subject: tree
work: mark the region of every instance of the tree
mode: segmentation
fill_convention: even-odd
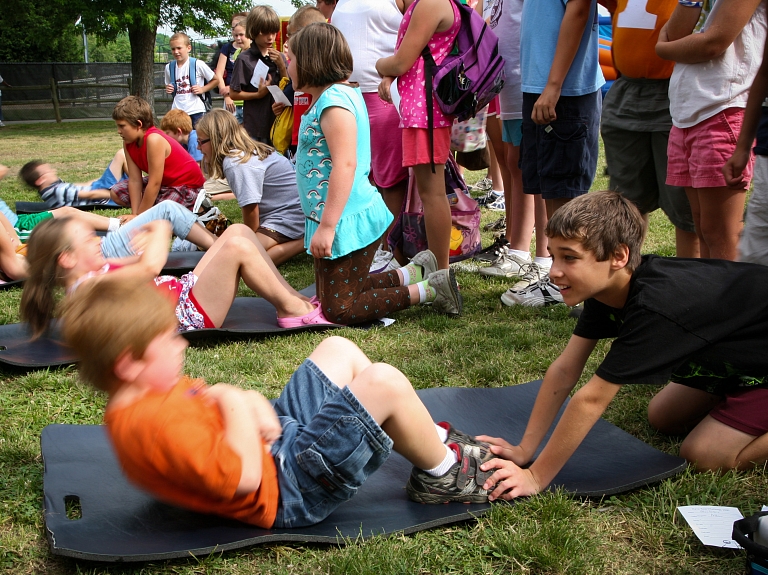
[[[193,30],[198,33],[211,36],[223,31],[232,13],[248,9],[250,3],[245,0],[123,0],[72,0],[81,10],[82,22],[88,32],[106,41],[114,41],[121,32],[127,32],[131,47],[132,93],[147,100],[154,106],[154,81],[153,66],[156,31],[159,26],[167,26],[180,31]]]
[[[11,62],[43,62],[56,61],[61,62],[82,61],[83,56],[82,38],[74,24],[77,18],[77,13],[71,10],[70,3],[65,0],[3,0],[3,6],[0,12],[0,61]]]

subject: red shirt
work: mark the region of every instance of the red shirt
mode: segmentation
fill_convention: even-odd
[[[145,133],[143,140],[144,145],[140,147],[134,142],[126,144],[125,149],[137,166],[145,173],[149,173],[146,142],[147,138],[150,134],[157,134],[164,138],[171,146],[171,152],[165,161],[161,183],[162,187],[180,187],[184,186],[195,189],[201,189],[206,181],[198,164],[178,142],[152,125]]]

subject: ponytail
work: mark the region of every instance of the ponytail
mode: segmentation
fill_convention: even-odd
[[[39,337],[47,331],[50,321],[54,317],[57,304],[57,291],[63,284],[63,273],[58,264],[59,256],[71,247],[66,228],[70,217],[48,219],[35,226],[30,236],[27,246],[27,258],[29,270],[29,277],[25,282],[20,305],[21,317],[30,324],[34,339]]]

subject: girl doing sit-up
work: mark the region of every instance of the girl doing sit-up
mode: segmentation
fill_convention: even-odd
[[[166,221],[149,222],[133,238],[134,257],[106,260],[100,249],[99,239],[90,225],[67,218],[48,220],[37,226],[31,235],[28,244],[29,278],[25,285],[21,302],[21,316],[29,322],[36,336],[44,332],[55,312],[57,288],[64,288],[66,294],[72,294],[81,283],[100,281],[105,275],[120,276],[138,281],[152,281],[177,302],[176,313],[182,331],[221,326],[235,297],[241,276],[247,286],[272,304],[277,310],[277,322],[280,327],[296,327],[304,325],[329,323],[323,316],[318,303],[296,292],[279,273],[250,228],[239,224],[230,226],[205,254],[193,271],[179,278],[168,276],[157,277],[166,261],[172,228]]]

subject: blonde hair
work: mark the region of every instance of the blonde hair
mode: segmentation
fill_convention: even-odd
[[[59,288],[63,285],[64,273],[58,264],[59,257],[71,248],[71,241],[67,229],[71,217],[47,219],[34,227],[27,244],[28,278],[25,282],[20,305],[21,318],[29,323],[34,337],[39,337],[47,331],[51,320],[55,315]]]
[[[598,191],[583,195],[570,201],[555,211],[547,225],[545,234],[550,238],[559,237],[580,242],[584,248],[594,253],[596,261],[606,261],[623,244],[629,248],[629,259],[626,269],[633,272],[641,262],[640,250],[645,237],[646,227],[644,219],[635,205],[619,193],[612,191]]]
[[[224,178],[223,163],[225,157],[235,158],[238,163],[247,162],[254,154],[262,161],[275,151],[271,146],[253,140],[246,132],[231,113],[226,110],[220,108],[212,110],[203,116],[197,125],[197,134],[204,134],[209,139],[212,152],[208,166],[210,178]]]
[[[172,35],[169,40],[169,44],[177,40],[183,40],[185,46],[191,46],[191,42],[190,38],[186,33],[182,32],[177,32]]]
[[[281,26],[279,16],[272,7],[264,5],[256,5],[249,13],[246,20],[246,34],[251,40],[255,40],[258,35],[262,33],[267,34],[275,33],[276,35],[280,30]]]
[[[173,303],[151,284],[144,281],[104,276],[99,282],[88,282],[67,298],[62,315],[64,341],[72,347],[80,358],[79,371],[81,379],[96,388],[111,393],[120,383],[114,375],[114,366],[119,357],[127,351],[136,359],[141,359],[154,338],[178,325]]]
[[[151,106],[147,101],[137,96],[128,96],[119,101],[113,110],[112,117],[115,121],[122,120],[126,121],[134,127],[138,127],[141,121],[142,128],[146,130],[154,125],[154,118]]]
[[[353,71],[353,60],[351,52],[346,40],[339,30],[330,24],[322,22],[310,24],[291,36],[289,46],[296,62],[296,75],[297,85],[293,87],[300,90],[309,87],[321,87],[347,80]]]
[[[288,32],[292,36],[302,29],[312,23],[324,23],[326,20],[321,11],[314,6],[306,5],[298,9],[290,18],[287,26]]]
[[[190,134],[193,128],[191,118],[187,113],[179,109],[171,109],[165,114],[161,120],[160,127],[161,131],[171,131],[175,133],[180,128],[183,134]]]

